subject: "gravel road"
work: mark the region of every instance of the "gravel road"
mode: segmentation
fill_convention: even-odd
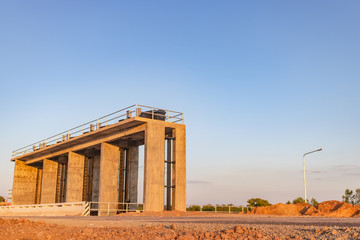
[[[360,218],[339,218],[317,217],[288,217],[256,215],[224,214],[191,215],[173,216],[145,216],[141,215],[130,216],[88,217],[50,217],[2,218],[0,222],[0,236],[9,239],[89,239],[200,239],[310,239],[360,239]]]

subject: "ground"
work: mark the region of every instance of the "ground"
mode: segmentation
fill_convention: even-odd
[[[249,214],[193,213],[168,212],[164,213],[123,214],[118,216],[102,217],[38,217],[16,218],[7,217],[0,219],[0,239],[38,240],[47,239],[64,239],[68,240],[75,239],[186,239],[300,239],[360,239],[360,218],[356,217],[349,218],[327,217],[297,216],[282,216]]]

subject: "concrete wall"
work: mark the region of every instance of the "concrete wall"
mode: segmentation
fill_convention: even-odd
[[[147,123],[145,134],[145,150],[144,173],[144,211],[164,211],[164,176],[165,168],[164,170],[165,150],[165,126],[164,122],[160,121],[152,121]]]
[[[69,205],[71,206],[66,206],[60,207],[56,206],[32,207],[24,207],[20,206],[15,208],[11,207],[12,208],[1,208],[0,206],[0,216],[82,216],[85,210],[85,205]]]
[[[175,165],[174,163],[172,173],[173,173],[172,180],[172,184],[176,186],[172,190],[172,210],[186,211],[186,133],[185,126],[183,125],[174,129],[173,132],[175,139],[173,142],[173,161],[175,161]]]
[[[83,190],[84,172],[84,166],[85,156],[73,152],[69,152],[68,157],[67,173],[66,196],[66,202],[79,202],[83,201],[83,194],[84,188]]]
[[[58,163],[50,160],[48,159],[44,159],[43,162],[43,170],[42,183],[41,198],[41,202],[42,204],[49,203],[55,203],[56,201],[56,195],[57,177]]]
[[[37,172],[38,172],[37,168],[26,165],[23,161],[15,160],[14,176],[13,183],[12,204],[16,205],[29,204],[35,204],[36,187],[37,177]]]
[[[99,196],[99,202],[117,202],[118,196],[118,177],[119,155],[119,147],[106,143],[102,143],[100,153],[100,173]],[[100,204],[100,209],[107,209],[107,204]],[[117,209],[117,204],[110,204],[110,209]],[[99,211],[99,215],[103,215],[103,211]],[[109,211],[112,213],[115,211]]]

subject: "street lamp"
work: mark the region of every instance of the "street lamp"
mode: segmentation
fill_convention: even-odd
[[[320,151],[322,151],[322,148],[309,152],[305,153],[303,156],[303,165],[304,181],[304,187],[305,199],[305,203],[307,203],[307,195],[306,186],[306,182],[305,167],[305,156],[312,153]]]

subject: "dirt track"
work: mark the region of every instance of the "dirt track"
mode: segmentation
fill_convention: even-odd
[[[84,227],[89,226],[106,227],[129,226],[139,226],[145,224],[150,224],[154,225],[159,224],[168,224],[172,223],[177,224],[209,224],[232,225],[244,224],[273,225],[291,225],[314,226],[329,226],[360,227],[360,218],[343,218],[325,217],[293,216],[295,217],[283,216],[257,215],[225,214],[218,213],[216,214],[201,214],[195,215],[191,214],[180,216],[142,216],[141,214],[133,216],[121,216],[99,217],[30,217],[26,218],[35,221],[42,221],[49,224],[59,224],[67,226],[71,226]]]
[[[182,214],[156,214],[152,216],[145,214],[133,214],[109,217],[29,217],[25,219],[4,218],[0,220],[0,239],[20,239],[24,240],[47,239],[116,239],[199,239],[272,239],[360,239],[360,218],[339,218],[317,217],[290,217],[255,215],[229,214],[194,214],[190,213]]]

